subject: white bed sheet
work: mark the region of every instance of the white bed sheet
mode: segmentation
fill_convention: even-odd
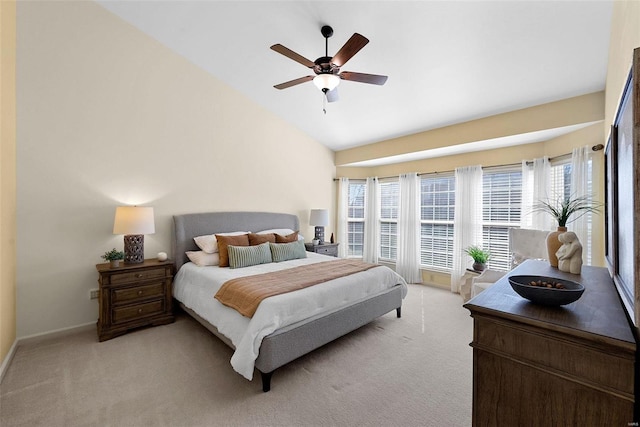
[[[387,267],[382,266],[296,291],[271,297],[262,301],[253,317],[248,318],[217,301],[214,296],[223,283],[233,278],[259,274],[320,262],[332,262],[335,258],[308,252],[307,258],[277,263],[271,263],[237,269],[214,267],[199,267],[190,262],[183,265],[175,276],[173,287],[174,297],[217,328],[219,332],[228,337],[236,348],[231,360],[233,369],[248,379],[252,380],[255,361],[258,356],[262,339],[278,329],[319,314],[326,314],[337,310],[397,285],[402,286],[402,299],[407,295],[407,285],[403,278]]]

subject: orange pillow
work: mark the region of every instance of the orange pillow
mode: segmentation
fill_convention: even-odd
[[[239,235],[235,236],[221,235],[216,234],[217,241],[219,250],[219,267],[229,267],[228,248],[229,245],[238,246],[249,246],[249,241],[248,234]]]
[[[272,233],[262,234],[249,233],[248,237],[249,239],[249,245],[251,246],[255,246],[266,242],[275,243],[276,241],[276,234]]]
[[[296,242],[298,239],[298,231],[295,232],[290,234],[286,236],[282,236],[278,234],[275,234],[275,243],[287,243]]]

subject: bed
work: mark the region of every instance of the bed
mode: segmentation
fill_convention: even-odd
[[[261,374],[263,392],[270,391],[272,374],[278,368],[394,310],[400,319],[402,302],[408,289],[405,281],[388,267],[379,266],[363,272],[286,294],[274,296],[264,300],[252,318],[246,318],[234,310],[221,304],[213,298],[211,287],[221,274],[227,278],[234,274],[248,275],[319,262],[328,263],[337,259],[309,252],[305,259],[233,269],[217,267],[199,267],[189,261],[186,252],[199,250],[193,238],[198,236],[239,231],[254,232],[277,229],[299,230],[299,221],[297,215],[265,212],[213,212],[175,215],[172,248],[177,271],[174,281],[174,297],[182,309],[234,350],[231,362],[233,369],[248,379],[252,379],[254,368]],[[347,296],[333,297],[328,288],[347,290]],[[284,308],[290,304],[296,309]]]

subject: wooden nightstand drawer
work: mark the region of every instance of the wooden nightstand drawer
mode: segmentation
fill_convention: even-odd
[[[113,304],[128,302],[132,302],[139,300],[155,297],[160,297],[164,295],[164,282],[158,282],[150,285],[119,289],[112,290],[111,300]]]
[[[157,300],[144,304],[139,304],[121,307],[113,309],[113,323],[119,323],[131,321],[131,320],[159,314],[162,314],[164,310],[164,305],[163,300]]]
[[[314,245],[310,243],[305,243],[305,247],[308,252],[313,252],[324,255],[336,257],[338,256],[338,247],[339,243],[329,243],[325,242],[324,244]]]
[[[321,254],[333,256],[337,256],[337,247],[332,245],[331,246],[319,245],[318,246],[315,250],[316,253]]]
[[[130,272],[112,274],[110,280],[112,284],[120,284],[125,283],[136,282],[161,278],[165,277],[165,268],[155,268],[157,269],[152,269]]]

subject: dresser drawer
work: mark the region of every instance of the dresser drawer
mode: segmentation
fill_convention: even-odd
[[[321,254],[333,256],[337,256],[337,247],[333,246],[322,247],[324,245],[320,245],[315,248],[315,252],[319,254]]]
[[[154,269],[148,269],[140,271],[127,272],[112,274],[110,280],[111,284],[120,284],[132,282],[136,282],[153,279],[164,278],[166,274],[165,272],[165,268],[156,268]]]
[[[116,324],[130,321],[136,319],[159,314],[162,314],[164,310],[164,300],[156,300],[143,304],[139,304],[117,308],[113,309],[113,323]]]
[[[155,283],[143,286],[139,286],[128,288],[116,289],[112,290],[111,302],[114,304],[129,302],[155,297],[159,297],[164,295],[164,283],[162,282]]]

